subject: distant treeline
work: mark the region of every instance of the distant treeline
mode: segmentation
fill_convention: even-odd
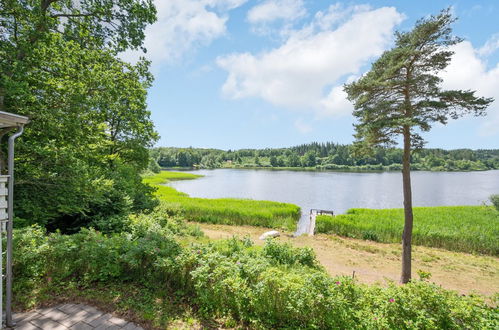
[[[277,168],[297,168],[343,170],[400,170],[402,166],[402,150],[397,148],[379,148],[375,150],[372,156],[355,157],[352,145],[344,145],[330,142],[324,143],[314,143],[287,148],[248,149],[232,150],[163,147],[151,149],[151,156],[154,161],[152,165],[167,168],[171,167],[212,168],[230,167],[239,168],[268,167]],[[420,149],[412,155],[412,169],[417,170],[446,171],[471,171],[476,170],[499,169],[499,149],[485,150],[458,149],[454,150],[432,149]]]

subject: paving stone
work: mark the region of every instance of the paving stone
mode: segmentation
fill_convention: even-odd
[[[125,326],[125,325],[129,322],[119,318],[117,318],[113,316],[114,317],[111,317],[108,321],[121,327]]]
[[[30,321],[30,322],[36,326],[43,329],[58,330],[64,330],[68,329],[67,327],[57,322],[50,319],[46,319],[40,318],[41,319],[37,319]]]
[[[123,319],[115,317],[109,313],[105,314],[91,306],[80,304],[73,304],[69,303],[24,313],[14,313],[14,319],[18,325],[14,329],[25,330],[43,330],[47,329],[54,330],[65,330],[69,329],[76,330],[112,330],[116,329],[133,330],[142,330],[144,329]]]
[[[58,309],[54,309],[44,314],[44,316],[51,319],[52,320],[56,321],[60,321],[65,319],[69,317],[69,315],[65,313]]]
[[[93,307],[88,305],[78,304],[78,307],[90,313],[99,313],[104,314],[101,312],[97,309]]]
[[[83,322],[79,322],[74,324],[68,329],[75,330],[92,330],[95,328]]]
[[[54,306],[52,307],[44,308],[36,310],[40,313],[40,314],[45,315],[45,314],[57,309],[58,306]]]
[[[70,316],[69,318],[59,322],[59,323],[68,328],[69,328],[76,324],[83,321],[80,320],[71,318]]]
[[[118,329],[120,329],[122,328],[118,326],[111,323],[112,322],[105,321],[104,322],[100,324],[96,327],[95,326],[94,330],[106,330],[111,328],[112,327],[118,327]]]
[[[70,327],[78,322],[87,321],[88,319],[89,314],[86,311],[82,310],[78,310],[76,313],[72,314],[67,318],[63,320],[59,321],[59,322],[65,326]]]
[[[105,314],[103,313],[98,311],[94,312],[82,311],[85,313],[85,317],[83,321],[90,324],[92,321],[98,318],[103,316]]]
[[[103,324],[107,324],[106,322],[113,316],[109,314],[105,314],[101,316],[97,318],[96,318],[90,322],[85,322],[94,327],[97,327]],[[112,325],[112,323],[109,323],[109,325]]]
[[[42,316],[43,315],[39,313],[36,311],[32,311],[34,312],[15,313],[13,315],[13,321],[16,323],[27,322],[33,319],[38,318]]]
[[[15,329],[18,330],[40,330],[41,328],[36,326],[29,322],[26,322],[15,326]]]
[[[26,312],[23,312],[19,313],[13,313],[13,318],[14,322],[18,322],[33,314],[34,313]]]
[[[95,330],[106,330],[108,327],[108,325],[104,324],[102,324],[94,328],[91,329]]]
[[[77,304],[65,304],[58,307],[59,310],[67,314],[74,314],[82,310],[82,306]]]
[[[117,325],[112,325],[108,327],[107,326],[106,330],[121,330],[122,328],[121,326]]]
[[[138,326],[135,324],[131,322],[129,323],[121,329],[126,330],[144,330],[143,328]]]

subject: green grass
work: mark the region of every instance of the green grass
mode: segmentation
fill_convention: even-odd
[[[447,249],[454,251],[486,254],[499,256],[499,212],[489,206],[453,206],[451,207],[418,207],[414,208],[413,244]],[[400,243],[404,224],[404,214],[403,209],[349,209],[346,214],[332,217],[328,216],[318,216],[316,222],[316,232],[323,233],[334,233],[339,235],[388,243]]]
[[[161,173],[151,176],[144,177],[143,181],[157,188],[156,195],[159,199],[173,206],[178,207],[183,210],[187,218],[193,221],[218,224],[237,225],[247,225],[277,228],[281,228],[294,231],[300,216],[300,208],[292,204],[269,201],[261,201],[245,199],[223,198],[217,199],[195,198],[190,197],[186,194],[178,191],[171,187],[164,185],[170,181],[176,180],[195,179],[201,176],[189,173],[162,171]]]
[[[198,175],[190,173],[184,172],[161,171],[161,172],[156,174],[144,177],[143,180],[146,183],[153,185],[157,185],[167,183],[168,181],[183,180],[187,180],[194,179],[202,177],[202,175]]]

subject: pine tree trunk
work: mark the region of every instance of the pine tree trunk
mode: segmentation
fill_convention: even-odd
[[[410,129],[408,126],[404,126],[404,143],[403,166],[402,172],[403,182],[404,208],[405,221],[403,234],[402,237],[402,272],[400,282],[405,283],[409,282],[411,278],[411,259],[413,220],[412,201],[412,194],[410,172],[411,141]]]

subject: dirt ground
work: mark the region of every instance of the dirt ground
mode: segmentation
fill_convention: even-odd
[[[290,233],[282,233],[279,241],[288,242],[297,247],[310,247],[314,249],[318,259],[330,275],[352,275],[355,271],[355,277],[364,283],[387,283],[387,281],[398,281],[401,265],[401,247],[397,244],[387,244],[320,234],[312,237],[304,236],[293,238]],[[499,258],[488,256],[478,256],[470,254],[453,252],[441,249],[422,247],[413,247],[413,276],[417,277],[416,271],[420,270],[431,273],[431,281],[445,288],[457,291],[461,293],[478,293],[489,296],[499,292]],[[234,236],[248,236],[258,245],[263,245],[263,241],[259,240],[259,236],[270,229],[258,227],[199,224],[205,235],[212,239],[222,239]]]

